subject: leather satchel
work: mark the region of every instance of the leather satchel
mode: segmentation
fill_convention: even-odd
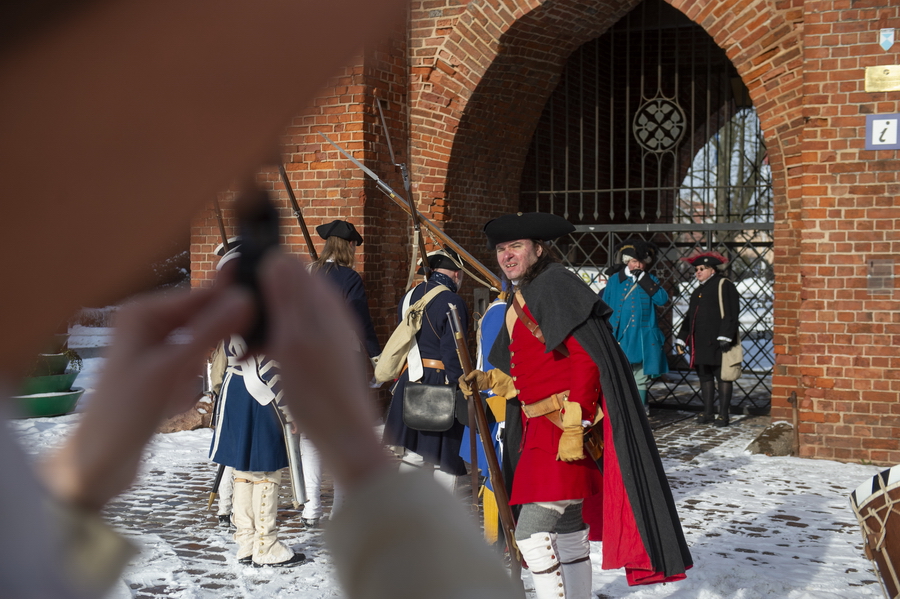
[[[404,423],[408,428],[419,431],[432,432],[445,432],[450,429],[456,420],[457,385],[430,385],[417,382],[407,382],[403,396],[402,414]]]

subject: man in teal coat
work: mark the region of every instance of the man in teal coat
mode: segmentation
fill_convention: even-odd
[[[613,311],[610,322],[615,336],[631,365],[644,409],[648,412],[647,389],[652,379],[668,372],[668,362],[663,347],[664,338],[658,326],[655,306],[663,306],[668,300],[668,293],[660,286],[658,278],[647,271],[656,256],[657,248],[651,243],[638,239],[628,239],[616,247],[614,265],[607,270],[608,282],[602,293],[602,299]]]

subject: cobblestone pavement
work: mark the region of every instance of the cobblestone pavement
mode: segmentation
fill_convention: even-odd
[[[124,578],[134,598],[201,597],[233,598],[259,595],[261,587],[272,574],[272,569],[254,570],[237,566],[229,530],[221,527],[212,511],[206,511],[208,494],[215,474],[214,466],[200,459],[188,459],[176,469],[149,469],[133,489],[108,507],[108,517],[114,525],[141,544],[152,544],[155,562],[145,575],[131,567]],[[694,425],[692,413],[655,410],[650,420],[676,497],[680,497],[679,504],[686,533],[692,533],[703,539],[714,534],[707,528],[697,531],[711,519],[721,520],[724,528],[752,537],[771,537],[774,552],[760,551],[757,545],[748,545],[743,554],[740,546],[727,548],[732,560],[736,555],[763,566],[785,551],[794,551],[794,559],[824,560],[820,553],[804,554],[803,547],[775,549],[779,528],[797,526],[809,527],[808,535],[812,545],[822,534],[860,535],[851,515],[838,520],[827,516],[813,527],[783,509],[768,513],[766,522],[761,524],[758,518],[762,509],[751,512],[736,505],[723,504],[700,494],[691,499],[694,488],[701,489],[705,479],[721,476],[714,463],[697,467],[706,452],[726,442],[739,440],[746,445],[768,425],[768,417],[737,417],[730,428]],[[286,485],[282,485],[279,519],[280,535],[311,560],[326,563],[328,558],[320,530],[307,530],[302,525],[299,512],[292,508]],[[298,574],[307,586],[297,586],[298,596],[309,597],[310,576],[323,577],[319,597],[339,596],[333,581],[324,580],[333,573],[321,566]],[[802,481],[785,480],[775,492],[784,495],[803,491]],[[859,572],[857,585],[870,586],[877,594],[877,582],[871,573]],[[328,508],[332,502],[331,487],[328,483],[323,501]],[[171,570],[166,576],[159,573],[167,568]],[[279,590],[285,590],[285,582],[280,582]]]

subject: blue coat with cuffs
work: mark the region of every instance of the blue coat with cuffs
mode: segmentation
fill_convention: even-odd
[[[261,355],[251,356],[249,360],[238,361],[237,357],[244,354],[243,339],[235,336],[225,343],[225,348],[228,364],[217,404],[216,427],[210,450],[210,458],[213,462],[234,468],[239,471],[262,472],[276,471],[289,466],[282,422],[287,419],[286,413],[281,407],[283,397],[277,363]]]
[[[602,293],[602,299],[613,311],[609,320],[615,337],[631,364],[643,363],[644,374],[655,377],[669,372],[668,361],[664,351],[664,338],[658,326],[655,306],[665,305],[669,298],[667,292],[660,286],[658,278],[651,274],[645,272],[636,284],[634,276],[628,276],[624,268],[609,277],[607,284]]]

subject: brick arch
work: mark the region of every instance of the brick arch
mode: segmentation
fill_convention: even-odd
[[[520,3],[514,14],[501,3],[469,3],[431,50],[415,57],[410,90],[412,163],[418,165],[419,204],[438,221],[446,221],[447,232],[475,253],[484,246],[479,227],[489,217],[516,209],[519,179],[533,130],[570,54],[583,43],[599,35],[636,5],[638,0],[563,0],[541,4],[532,0]],[[799,309],[799,238],[796,225],[800,215],[799,197],[787,190],[801,185],[799,173],[793,174],[789,167],[800,162],[802,83],[801,9],[760,0],[670,0],[670,4],[704,28],[727,55],[746,84],[758,113],[768,147],[775,194],[776,234],[776,375],[773,381],[773,416],[788,417],[786,397],[795,387],[796,325]],[[491,257],[482,251],[479,256],[488,264]]]

